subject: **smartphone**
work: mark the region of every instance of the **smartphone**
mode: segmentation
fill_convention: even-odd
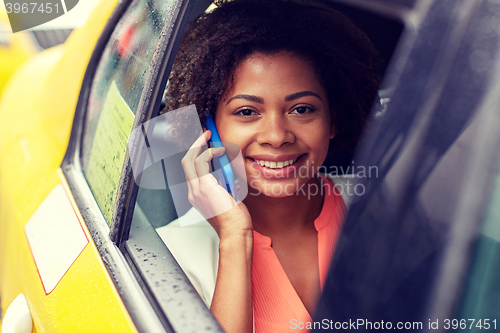
[[[235,181],[233,171],[230,164],[226,152],[224,154],[218,157],[213,158],[214,165],[214,169],[218,174],[220,182],[226,185],[227,190],[233,197],[236,202],[237,200],[237,195]],[[211,131],[211,139],[208,141],[212,143],[212,147],[223,147],[213,117],[209,112],[206,122],[206,128]]]

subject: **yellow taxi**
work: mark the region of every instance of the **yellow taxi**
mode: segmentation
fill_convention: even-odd
[[[0,96],[9,78],[16,69],[27,59],[38,51],[36,44],[30,34],[22,33],[14,35],[11,31],[7,14],[4,8],[0,8]]]
[[[0,99],[0,312],[3,332],[223,332],[219,325],[156,231],[184,213],[174,207],[172,195],[165,173],[166,161],[152,159],[150,145],[172,145],[165,136],[153,137],[151,125],[163,105],[168,78],[181,37],[191,21],[211,6],[211,0],[104,0],[99,3],[85,25],[71,34],[65,44],[37,53],[15,73]],[[324,0],[347,15],[370,36],[384,59],[384,110],[375,110],[373,125],[356,158],[363,165],[377,167],[376,178],[361,180],[366,191],[350,208],[314,322],[313,331],[352,329],[367,331],[384,327],[388,329],[460,329],[474,317],[474,324],[491,330],[499,321],[497,272],[500,240],[495,203],[498,198],[497,163],[498,131],[498,54],[498,2],[477,0]],[[151,164],[138,183],[132,171],[149,157]],[[305,325],[297,322],[290,327],[292,331]]]
[[[10,77],[17,69],[21,65],[28,59],[35,54],[43,50],[63,43],[67,38],[74,28],[80,24],[72,23],[66,26],[56,26],[51,24],[47,24],[42,27],[38,27],[34,30],[28,30],[15,33],[12,33],[8,16],[4,6],[0,6],[0,96]]]
[[[24,65],[14,76],[0,102],[0,171],[0,292],[3,328],[8,331],[17,325],[29,331],[24,324],[32,320],[33,332],[114,332],[163,331],[172,327],[178,332],[186,331],[221,330],[204,305],[196,297],[179,268],[172,267],[172,261],[162,265],[169,268],[160,280],[167,291],[162,299],[156,299],[145,287],[136,268],[130,264],[131,258],[115,243],[111,211],[115,214],[122,209],[105,210],[101,204],[107,199],[96,194],[98,184],[108,177],[106,185],[117,186],[124,155],[106,162],[98,160],[103,154],[93,153],[91,163],[109,166],[110,174],[96,173],[87,175],[89,188],[79,163],[80,148],[74,149],[82,130],[90,134],[84,136],[84,146],[95,137],[95,127],[91,128],[100,112],[109,113],[113,105],[126,111],[124,122],[118,125],[128,129],[143,117],[135,117],[143,86],[159,80],[149,76],[154,67],[163,66],[175,43],[175,32],[185,24],[182,18],[187,8],[186,1],[124,1],[102,1],[84,27],[74,32],[65,44],[41,52]],[[106,86],[111,86],[104,107],[100,104]],[[123,141],[109,147],[123,153]],[[154,58],[155,51],[160,53],[165,59]],[[178,291],[179,279],[186,285]],[[129,41],[123,41],[123,34],[128,34]],[[124,50],[119,55],[117,44]],[[123,96],[124,88],[131,91]],[[26,308],[30,319],[26,320]]]

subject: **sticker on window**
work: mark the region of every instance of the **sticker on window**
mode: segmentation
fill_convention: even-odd
[[[131,110],[119,92],[115,81],[113,81],[110,86],[96,130],[95,136],[92,144],[86,176],[88,182],[101,211],[109,226],[112,219],[113,208],[121,171],[125,157],[129,135],[130,135],[134,120],[134,116]]]

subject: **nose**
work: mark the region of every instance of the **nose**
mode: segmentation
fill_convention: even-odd
[[[278,148],[287,143],[295,143],[295,136],[288,123],[284,115],[273,113],[275,114],[268,114],[262,121],[260,130],[258,133],[257,142],[260,144],[266,144],[270,145],[274,148]]]

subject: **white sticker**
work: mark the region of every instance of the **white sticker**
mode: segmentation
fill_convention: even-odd
[[[27,223],[24,229],[37,268],[46,294],[50,294],[83,250],[88,243],[88,239],[82,228],[76,214],[66,193],[62,184],[58,184],[54,188],[44,200]]]

